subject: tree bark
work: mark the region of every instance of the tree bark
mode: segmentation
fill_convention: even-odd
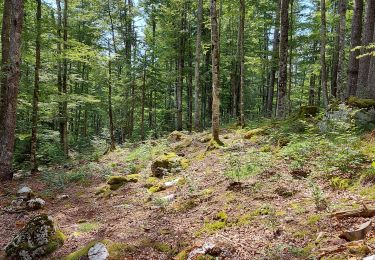
[[[115,146],[114,129],[113,111],[112,106],[112,65],[111,60],[109,60],[108,62],[108,110],[109,122],[110,142],[110,151],[114,151],[116,148]],[[112,59],[111,58],[111,56],[110,43],[108,39],[108,45],[109,59]]]
[[[345,44],[346,22],[346,16],[347,4],[347,0],[340,0],[339,6],[340,20],[339,42],[339,54],[338,59],[337,76],[337,80],[338,98],[342,101],[344,100],[345,94],[345,84],[344,86],[345,80],[344,64],[345,56]]]
[[[288,73],[287,69],[288,55],[288,43],[289,15],[288,8],[289,10],[289,0],[281,0],[280,24],[280,32],[279,61],[279,80],[278,93],[277,116],[279,118],[285,118],[287,114],[287,83]]]
[[[368,0],[366,7],[365,20],[363,28],[362,37],[362,42],[360,46],[365,47],[369,45],[373,42],[374,29],[375,15],[375,0]],[[359,59],[359,67],[357,87],[357,96],[364,98],[368,96],[367,89],[371,58],[369,55],[367,55]],[[368,53],[368,49],[361,49],[361,55]]]
[[[184,34],[185,26],[185,16],[184,12],[185,12],[184,8],[182,8],[180,29],[181,29],[179,41],[180,41],[179,46],[178,67],[178,79],[176,91],[176,107],[177,113],[176,118],[177,116],[176,126],[176,130],[181,131],[183,127],[183,122],[182,124],[183,116],[182,103],[183,93],[184,71],[184,66],[185,60],[184,62],[185,44],[185,32]]]
[[[211,42],[212,48],[211,46],[212,52],[212,134],[213,140],[220,144],[221,142],[219,138],[220,126],[220,99],[219,95],[220,89],[220,70],[219,65],[220,61],[219,50],[219,39],[218,24],[217,13],[216,0],[211,0],[210,10],[211,22]]]
[[[30,156],[31,166],[31,172],[33,173],[38,171],[37,152],[37,135],[38,123],[39,97],[40,79],[41,55],[41,29],[42,7],[41,0],[37,0],[36,24],[36,38],[35,45],[36,43],[35,62],[34,88],[33,97],[33,105],[32,122],[31,145],[31,152]]]
[[[326,49],[327,35],[326,14],[326,5],[325,0],[321,0],[320,3],[321,15],[321,19],[320,40],[320,52],[321,74],[321,84],[323,99],[323,105],[325,108],[328,107],[328,98],[327,79],[327,75],[326,54]]]
[[[281,0],[278,0],[278,3],[276,11],[275,27],[274,31],[272,53],[271,72],[269,84],[267,93],[268,93],[267,97],[266,112],[267,116],[270,117],[272,116],[273,107],[274,93],[274,88],[276,80],[276,74],[279,55],[279,30],[280,16],[280,12]]]
[[[199,132],[202,128],[201,118],[200,97],[201,90],[200,87],[200,74],[201,52],[201,43],[202,33],[203,11],[203,0],[198,0],[198,9],[197,32],[196,44],[195,63],[195,73],[194,80],[195,84],[194,95],[194,129]]]
[[[23,0],[11,0],[11,8],[7,10],[11,13],[10,17],[9,44],[9,64],[6,76],[6,82],[4,79],[5,100],[3,113],[4,119],[2,126],[3,130],[0,137],[0,180],[8,180],[13,178],[12,169],[12,161],[14,150],[17,104],[20,76],[21,50],[21,38],[23,23],[24,5]],[[7,13],[4,17],[8,17]],[[4,46],[7,47],[7,42]]]
[[[245,71],[244,56],[244,36],[245,14],[245,0],[240,0],[240,16],[239,37],[239,43],[240,49],[239,53],[240,69],[240,88],[239,92],[240,108],[239,124],[242,129],[245,125],[244,110],[244,75]]]
[[[354,8],[352,21],[351,42],[351,49],[353,49],[361,45],[362,26],[363,22],[363,0],[355,0],[354,4]],[[358,76],[359,62],[357,58],[360,54],[360,50],[351,50],[350,54],[349,58],[348,71],[348,80],[346,97],[352,96],[356,96]]]
[[[10,36],[9,38],[10,33],[11,9],[12,5],[11,0],[4,0],[3,13],[2,30],[1,39],[2,55],[1,66],[1,70],[2,76],[1,74],[0,91],[0,125],[4,125],[5,116],[4,111],[5,113],[7,82],[7,78],[6,76],[8,72],[9,68],[9,62]],[[4,128],[0,128],[0,137],[2,134]]]

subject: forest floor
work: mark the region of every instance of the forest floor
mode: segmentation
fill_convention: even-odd
[[[363,134],[345,133],[320,134],[313,131],[314,122],[296,120],[285,123],[276,122],[259,125],[256,131],[229,128],[222,131],[223,148],[209,142],[209,133],[189,134],[173,133],[169,138],[135,144],[130,147],[119,148],[96,161],[82,161],[62,167],[51,167],[32,177],[21,178],[0,187],[0,207],[8,205],[19,187],[26,185],[46,201],[46,207],[40,211],[12,214],[0,212],[0,249],[4,247],[24,224],[34,216],[43,213],[51,215],[67,237],[64,245],[47,259],[61,259],[95,241],[112,241],[110,259],[196,259],[200,248],[206,259],[298,259],[361,259],[365,256],[375,254],[375,230],[371,230],[363,240],[350,242],[339,237],[344,232],[355,229],[360,225],[375,218],[351,217],[340,219],[331,216],[333,212],[349,209],[360,209],[365,204],[368,208],[375,203],[375,132]],[[173,152],[188,160],[189,164],[159,179],[150,177],[152,162],[165,152]],[[104,185],[109,176],[121,176],[136,173],[139,181],[126,183],[115,191],[104,190],[98,195],[98,190]],[[164,183],[170,181],[174,184],[169,187],[163,187]]]

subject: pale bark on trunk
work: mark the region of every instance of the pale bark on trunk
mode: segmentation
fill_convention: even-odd
[[[200,74],[201,52],[201,43],[202,33],[203,11],[203,0],[198,0],[198,9],[197,32],[196,44],[195,63],[195,72],[194,81],[195,85],[194,94],[194,129],[199,132],[202,128],[201,119],[201,112],[200,101],[201,97],[200,95],[201,91],[200,84]]]
[[[326,14],[326,5],[325,0],[321,0],[320,2],[321,16],[321,20],[320,41],[320,52],[321,74],[321,84],[323,100],[323,105],[325,108],[328,107],[328,98],[327,79],[327,75],[326,54],[326,49],[327,35]]]
[[[362,35],[362,42],[360,46],[365,47],[369,45],[373,42],[374,29],[375,15],[375,0],[367,0],[365,19]],[[360,58],[359,61],[359,67],[357,87],[357,96],[365,98],[369,96],[367,92],[368,79],[369,75],[371,59],[372,58],[368,55]],[[361,55],[368,53],[370,51],[365,48],[360,51]]]
[[[9,41],[9,64],[6,76],[6,80],[4,80],[5,100],[3,113],[4,119],[2,126],[3,130],[0,137],[0,180],[8,180],[13,178],[12,169],[12,162],[14,150],[16,123],[17,101],[19,87],[20,75],[21,51],[21,38],[23,23],[24,4],[22,0],[11,0],[11,8],[7,11],[11,12],[10,20]]]
[[[179,46],[178,67],[178,81],[176,87],[176,113],[177,111],[176,118],[176,130],[181,131],[183,127],[183,122],[182,124],[183,116],[182,102],[183,94],[184,70],[184,66],[185,60],[184,62],[185,42],[185,37],[184,33],[185,27],[185,19],[184,8],[182,9],[181,18],[181,25],[180,29],[181,29],[179,41]]]
[[[32,122],[31,145],[31,152],[30,156],[31,166],[31,172],[38,172],[37,149],[37,139],[38,121],[39,99],[40,78],[41,56],[41,29],[42,7],[41,0],[37,0],[36,24],[36,38],[35,45],[36,43],[35,62],[34,88],[33,97],[33,105]]]
[[[220,77],[219,72],[220,70],[219,65],[220,61],[219,52],[219,39],[218,24],[217,13],[216,0],[211,0],[210,10],[211,22],[211,42],[212,48],[211,46],[212,52],[212,136],[214,141],[220,143],[219,135],[220,129],[220,99],[219,95],[220,89]]]
[[[279,80],[278,93],[277,116],[279,118],[285,118],[287,114],[287,85],[288,73],[287,69],[288,57],[288,43],[289,15],[288,11],[289,7],[289,0],[281,0],[280,24],[280,35],[279,58]]]
[[[337,97],[339,100],[343,101],[345,96],[345,84],[344,86],[345,80],[344,62],[345,58],[345,43],[346,21],[347,0],[340,0],[339,6],[340,20],[339,42],[339,54],[338,58],[337,77],[337,88],[338,92]]]
[[[361,45],[362,26],[363,22],[363,7],[364,3],[363,0],[355,0],[354,5],[353,16],[352,20],[351,43],[351,50],[349,58],[348,71],[348,77],[347,92],[346,97],[353,96],[357,95],[356,94],[358,77],[359,61],[357,58],[360,54],[360,50],[352,50]]]

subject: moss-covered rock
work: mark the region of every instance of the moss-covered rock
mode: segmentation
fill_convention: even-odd
[[[368,109],[371,108],[375,108],[375,99],[363,99],[356,97],[353,96],[349,97],[347,102],[349,106],[359,108],[364,108]]]
[[[6,246],[5,251],[8,257],[12,259],[38,259],[51,253],[63,245],[65,238],[64,234],[57,228],[52,219],[52,218],[46,215],[41,215],[34,218],[29,222],[26,225],[13,239],[10,243]]]
[[[261,128],[256,128],[258,129],[253,129],[245,133],[244,138],[245,139],[250,139],[255,136],[264,135],[265,133],[265,129]]]
[[[301,118],[316,117],[319,112],[319,108],[316,106],[302,106],[299,111],[299,117]]]
[[[158,178],[162,177],[167,174],[170,173],[178,172],[185,169],[189,166],[189,164],[188,160],[184,158],[179,156],[175,153],[165,153],[165,154],[159,157],[153,162],[151,166],[152,176]]]
[[[125,184],[130,182],[135,183],[139,181],[140,175],[138,174],[130,174],[132,175],[120,176],[110,176],[107,182],[108,185],[110,190],[116,190],[118,189]]]

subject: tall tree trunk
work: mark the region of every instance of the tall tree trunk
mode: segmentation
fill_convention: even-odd
[[[176,118],[177,116],[176,126],[176,130],[181,131],[183,127],[183,122],[182,124],[183,116],[182,102],[183,94],[184,70],[184,66],[185,60],[184,62],[185,44],[185,12],[184,8],[182,8],[181,19],[180,36],[178,63],[178,79],[176,91],[176,107],[177,113]]]
[[[287,83],[288,73],[287,69],[288,55],[288,36],[289,18],[288,20],[289,12],[288,13],[289,5],[289,0],[281,0],[280,26],[280,32],[279,61],[279,80],[278,93],[277,116],[279,118],[285,118],[287,114]]]
[[[68,46],[67,44],[68,38],[68,0],[64,0],[64,7],[63,30],[63,50],[64,56],[63,63],[62,86],[62,92],[64,96],[64,100],[62,103],[62,119],[60,125],[61,142],[63,150],[65,156],[68,157],[69,153],[68,142],[68,124],[67,101],[66,102],[67,95],[67,85],[68,65],[68,61],[66,57],[66,54]]]
[[[142,82],[142,86],[141,103],[141,140],[143,141],[145,138],[145,123],[144,125],[145,117],[145,102],[146,76],[146,55],[145,53],[144,60],[144,64]]]
[[[347,0],[340,0],[339,8],[340,18],[340,22],[339,43],[339,55],[338,59],[337,76],[337,80],[338,98],[342,101],[344,100],[345,94],[345,84],[344,86],[345,80],[344,62],[345,58],[345,44],[346,22],[346,16],[347,4]]]
[[[289,74],[288,83],[288,113],[290,114],[292,111],[292,104],[291,95],[292,91],[293,75],[293,44],[294,16],[294,0],[290,0],[290,32],[289,51],[289,62],[288,71],[289,69],[288,76]]]
[[[329,97],[336,98],[338,97],[337,92],[338,94],[338,67],[340,48],[340,21],[335,23],[335,28],[331,30],[334,31],[335,37],[334,35],[333,50],[331,64],[331,89]],[[341,0],[340,0],[333,2],[334,8],[334,14],[340,17],[340,4]],[[327,67],[327,82],[329,73]]]
[[[210,10],[211,22],[211,28],[212,62],[212,134],[213,140],[220,144],[221,142],[219,138],[220,126],[220,99],[219,95],[220,89],[220,70],[219,66],[220,62],[219,49],[219,39],[218,24],[217,13],[216,0],[211,0]]]
[[[1,68],[1,73],[2,73],[1,77],[0,88],[0,125],[3,125],[5,120],[6,93],[7,87],[7,79],[6,75],[7,75],[9,69],[10,55],[9,51],[10,47],[10,32],[11,24],[10,26],[11,16],[11,11],[12,4],[11,0],[4,0],[3,13],[2,29],[1,40],[2,53]],[[0,128],[0,137],[2,134],[3,128]]]
[[[10,23],[6,22],[4,23],[10,26],[10,31],[7,27],[2,29],[9,30],[9,55],[5,55],[9,58],[9,63],[6,75],[3,75],[7,78],[2,82],[6,84],[3,88],[5,91],[4,110],[2,111],[4,118],[2,126],[3,130],[0,137],[0,180],[8,180],[13,178],[12,169],[12,161],[14,150],[17,104],[20,76],[21,50],[21,38],[23,23],[24,4],[22,0],[11,0],[11,7],[7,12],[11,12],[10,19]],[[7,42],[1,47],[8,47]],[[9,17],[7,13],[4,17]],[[3,54],[6,50],[2,50]]]
[[[114,151],[116,148],[115,146],[114,129],[113,110],[112,105],[112,64],[111,60],[109,60],[108,63],[108,110],[109,122],[110,142],[110,148],[109,146],[110,151]],[[109,59],[112,59],[111,58],[111,49],[110,42],[108,39],[108,45]]]
[[[37,140],[38,118],[39,91],[40,79],[39,73],[41,65],[41,25],[42,7],[41,0],[37,0],[36,24],[36,38],[35,45],[36,43],[35,62],[35,73],[34,82],[33,105],[32,122],[31,145],[31,153],[30,157],[31,165],[31,172],[38,172],[37,151]]]
[[[245,14],[245,0],[240,0],[240,17],[239,36],[239,40],[240,50],[239,54],[240,68],[240,92],[239,90],[240,109],[239,124],[242,129],[245,125],[244,110],[244,75],[245,71],[244,54],[244,34]]]
[[[310,81],[309,96],[309,106],[314,106],[315,104],[315,88],[316,76],[313,72],[310,77]]]
[[[327,75],[326,54],[326,49],[327,35],[326,14],[326,4],[325,0],[320,0],[321,18],[320,42],[320,52],[321,74],[321,84],[323,99],[323,106],[326,107],[328,106],[328,98],[327,79]]]
[[[361,45],[361,39],[363,19],[363,0],[355,0],[354,5],[354,9],[352,21],[351,42],[351,49],[353,49]],[[358,73],[359,65],[359,61],[357,58],[360,54],[360,50],[351,50],[349,57],[348,72],[347,96],[347,97],[356,95],[357,87]]]
[[[375,99],[375,58],[372,54],[371,58],[369,72],[368,77],[368,81],[366,90],[367,92],[367,96],[365,97]],[[375,41],[375,31],[374,33],[374,43]],[[374,51],[374,49],[371,50]]]
[[[365,47],[369,45],[373,42],[374,29],[375,15],[375,0],[367,0],[365,19],[362,35],[362,42],[360,46]],[[371,58],[368,54],[366,56],[359,58],[359,70],[357,86],[357,96],[364,97],[368,97],[367,89],[370,66]],[[368,53],[368,49],[361,49],[361,55]]]
[[[200,86],[200,73],[201,51],[201,43],[202,33],[203,11],[203,0],[198,0],[198,9],[197,32],[196,44],[195,63],[195,72],[194,81],[195,85],[194,94],[194,129],[198,131],[202,129],[201,117],[200,96],[201,91]]]
[[[272,55],[271,68],[271,72],[269,84],[267,93],[268,93],[267,97],[266,112],[268,117],[272,116],[273,105],[274,95],[274,89],[276,78],[276,74],[279,55],[279,30],[280,16],[280,12],[281,0],[278,0],[278,3],[276,11],[275,27],[274,31],[273,42],[272,50],[273,54]]]

